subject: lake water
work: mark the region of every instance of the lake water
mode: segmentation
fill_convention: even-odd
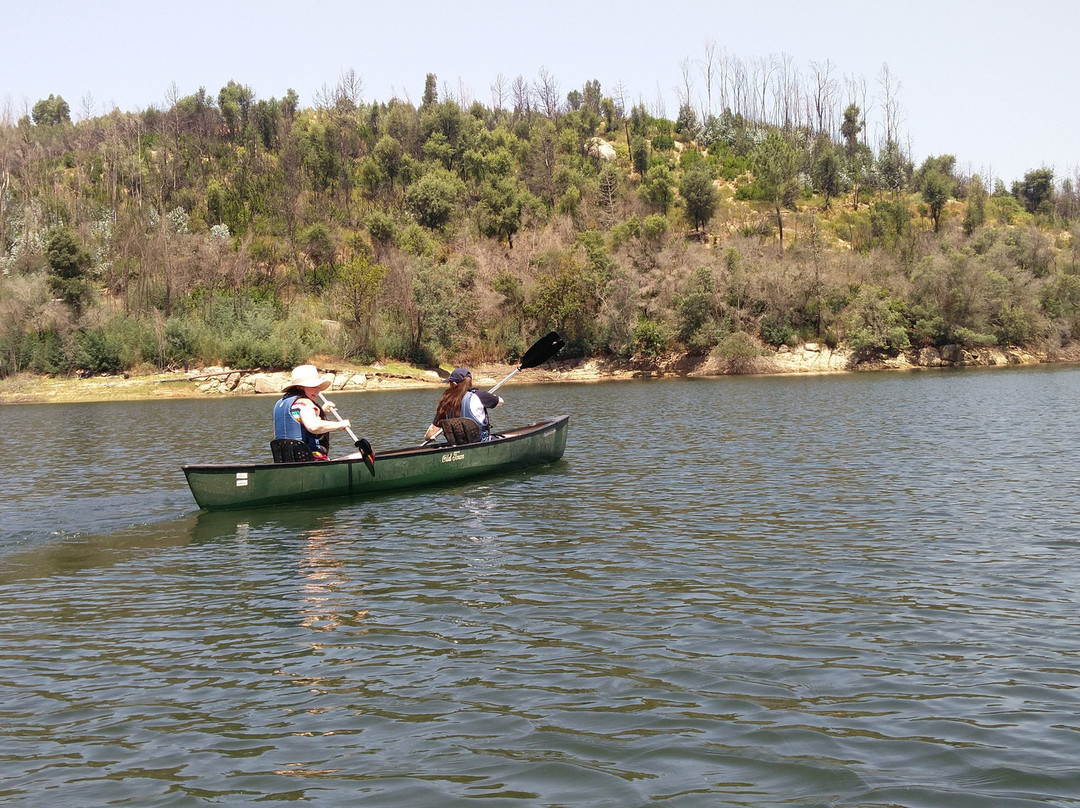
[[[567,455],[551,466],[424,492],[225,514],[197,512],[179,464],[269,459],[270,397],[0,407],[0,448],[4,456],[0,523],[0,803],[11,806],[201,806],[305,802],[320,806],[960,806],[1080,806],[1080,467],[1080,368],[1041,367],[795,378],[783,377],[504,387],[496,428],[570,413]],[[378,449],[419,443],[438,390],[335,395],[340,408]]]

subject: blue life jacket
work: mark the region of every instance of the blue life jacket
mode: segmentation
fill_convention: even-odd
[[[462,399],[461,408],[461,417],[470,419],[477,423],[481,431],[480,441],[486,441],[490,439],[490,431],[486,408],[482,408],[483,414],[483,418],[477,418],[473,413],[469,404],[471,400],[470,398],[476,395],[474,391],[469,390]]]
[[[318,436],[308,431],[301,422],[292,416],[291,410],[294,403],[301,396],[293,394],[284,396],[275,404],[273,413],[275,430],[275,438],[287,438],[301,440],[305,442],[313,452],[325,452]],[[322,410],[316,405],[320,417],[322,417]]]

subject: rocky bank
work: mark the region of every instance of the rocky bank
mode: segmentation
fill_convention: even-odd
[[[966,348],[956,345],[912,351],[892,358],[859,361],[852,353],[816,343],[808,343],[795,347],[782,347],[734,366],[721,358],[678,355],[654,360],[641,358],[628,361],[602,359],[564,360],[519,372],[510,384],[558,382],[592,382],[614,380],[677,377],[705,377],[737,374],[813,374],[962,367],[1001,366],[1080,361],[1080,346],[1044,352],[1013,348]],[[20,375],[0,380],[0,403],[34,403],[120,400],[231,395],[278,395],[288,381],[290,371],[244,371],[221,367],[209,367],[183,372],[91,376],[86,378]],[[328,360],[314,360],[322,372],[333,376],[332,391],[367,391],[418,388],[439,389],[448,371],[376,365],[360,368]],[[471,368],[478,387],[490,387],[516,369],[514,365],[482,365]]]

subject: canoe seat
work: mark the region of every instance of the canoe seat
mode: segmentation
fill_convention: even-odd
[[[302,462],[313,461],[314,457],[311,450],[304,441],[293,439],[275,439],[270,442],[274,463]]]
[[[443,420],[439,423],[448,444],[455,445],[479,442],[481,435],[480,426],[470,418],[453,418]]]

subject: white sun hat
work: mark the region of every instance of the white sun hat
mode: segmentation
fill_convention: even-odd
[[[329,387],[332,383],[332,378],[328,376],[320,376],[317,369],[314,365],[302,365],[296,367],[292,372],[291,378],[288,387],[294,387],[317,388],[321,391]]]

